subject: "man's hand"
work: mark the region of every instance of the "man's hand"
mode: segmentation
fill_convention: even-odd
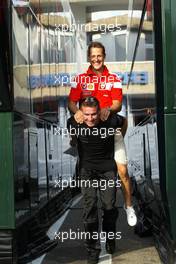
[[[84,119],[83,117],[84,117],[82,112],[83,111],[79,110],[75,113],[74,117],[77,123],[78,123],[82,124]]]
[[[110,114],[110,112],[109,108],[102,108],[100,112],[100,118],[102,121],[106,121],[108,118]]]

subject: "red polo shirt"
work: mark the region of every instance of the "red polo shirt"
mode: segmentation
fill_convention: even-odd
[[[112,105],[112,101],[115,100],[122,101],[122,86],[121,81],[116,74],[113,74],[109,72],[106,66],[104,66],[104,69],[102,74],[99,78],[92,70],[90,65],[86,73],[81,74],[76,77],[74,82],[71,83],[71,90],[69,95],[69,99],[72,101],[77,102],[81,99],[89,96],[93,96],[97,98],[100,104],[100,108],[109,107]]]

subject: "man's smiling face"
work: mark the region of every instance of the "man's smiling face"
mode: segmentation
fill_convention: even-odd
[[[98,123],[100,119],[99,115],[100,113],[100,112],[97,107],[93,107],[83,106],[82,105],[81,110],[83,113],[84,119],[84,123],[89,127],[93,127],[98,124]]]
[[[90,51],[89,61],[91,65],[93,71],[98,72],[102,72],[104,67],[104,62],[105,56],[104,56],[102,48],[96,48],[92,47]]]

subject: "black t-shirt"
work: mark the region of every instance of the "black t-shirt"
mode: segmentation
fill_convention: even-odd
[[[100,121],[97,125],[93,127],[89,127],[85,124],[78,124],[75,120],[73,116],[67,120],[67,127],[69,132],[71,136],[77,136],[78,151],[80,163],[80,168],[87,168],[99,170],[103,171],[114,170],[116,167],[114,157],[114,134],[117,129],[121,127],[122,123],[122,118],[116,114],[112,114],[106,121]]]

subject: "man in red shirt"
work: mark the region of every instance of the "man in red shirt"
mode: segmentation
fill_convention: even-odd
[[[90,60],[90,65],[86,73],[81,74],[76,77],[74,82],[72,82],[71,91],[70,91],[68,107],[74,113],[76,113],[75,117],[78,122],[82,122],[83,117],[82,113],[76,103],[81,99],[88,96],[93,96],[97,98],[100,103],[101,113],[101,119],[107,119],[107,117],[110,113],[110,111],[117,112],[121,110],[122,94],[122,88],[121,81],[116,75],[109,72],[107,68],[104,64],[105,54],[105,50],[102,44],[97,42],[93,42],[88,49],[88,56]]]
[[[90,65],[86,73],[81,74],[77,76],[72,84],[68,102],[68,106],[71,112],[75,113],[74,118],[79,123],[83,123],[83,114],[77,105],[78,102],[85,97],[92,96],[96,97],[100,104],[100,117],[102,121],[106,121],[111,112],[117,113],[121,110],[122,102],[122,88],[121,81],[116,74],[110,73],[107,68],[104,64],[105,56],[106,56],[104,47],[101,43],[97,42],[92,42],[88,48],[88,56]],[[129,225],[132,226],[136,225],[137,220],[134,209],[133,210],[131,199],[131,184],[127,168],[127,160],[125,147],[124,140],[122,135],[118,135],[115,139],[115,158],[117,165],[119,175],[122,182],[122,186],[124,191],[125,203],[125,208],[127,215],[127,220]]]

